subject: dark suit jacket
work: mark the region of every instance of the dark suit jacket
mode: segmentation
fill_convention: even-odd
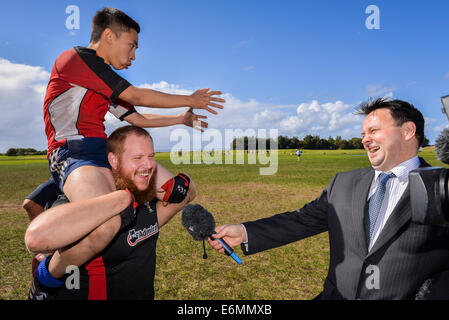
[[[318,198],[295,211],[278,214],[272,217],[244,223],[248,236],[248,243],[241,248],[245,254],[251,254],[290,243],[328,230],[330,249],[330,263],[327,277],[320,298],[325,299],[414,299],[421,285],[434,274],[449,269],[449,228],[416,224],[411,221],[411,211],[408,188],[404,193],[385,225],[371,251],[369,253],[365,234],[364,219],[368,194],[375,171],[370,167],[336,174],[327,187]],[[378,276],[378,289],[372,287],[372,276]],[[424,160],[420,159],[422,166],[429,166]]]

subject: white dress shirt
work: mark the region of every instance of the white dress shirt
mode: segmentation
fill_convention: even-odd
[[[409,183],[409,172],[420,167],[420,162],[417,155],[393,168],[385,173],[392,173],[396,176],[389,179],[386,185],[386,193],[379,213],[368,249],[370,251],[380,234],[392,212],[401,198]],[[378,177],[383,172],[379,170],[375,170],[375,175],[368,196],[368,200],[375,192],[378,185]]]

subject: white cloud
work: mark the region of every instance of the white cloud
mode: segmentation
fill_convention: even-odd
[[[289,135],[294,135],[302,137],[308,134],[315,134],[324,137],[341,135],[348,138],[360,136],[360,131],[362,118],[353,114],[354,105],[346,104],[341,101],[322,103],[320,104],[316,99],[311,102],[301,103],[297,108],[297,115],[287,117],[280,122],[280,130]]]
[[[362,119],[352,114],[354,106],[340,101],[322,103],[316,100],[295,104],[277,104],[270,102],[265,102],[254,99],[242,100],[229,93],[221,95],[226,101],[225,108],[219,111],[217,116],[202,110],[194,112],[208,116],[209,128],[220,130],[224,138],[224,129],[255,129],[278,129],[279,135],[297,136],[301,138],[308,134],[317,134],[323,137],[342,135],[345,139],[360,135]],[[44,132],[43,111],[43,101],[46,87],[50,74],[41,67],[16,64],[0,58],[0,104],[3,112],[0,118],[0,152],[4,152],[11,147],[29,147],[42,150],[47,148],[46,137]],[[170,141],[170,133],[177,128],[186,128],[191,132],[189,128],[180,125],[175,127],[149,129],[154,138],[157,151],[168,151],[176,142]],[[149,88],[167,93],[190,95],[194,90],[177,84],[171,84],[165,81],[156,83],[143,84],[139,87]],[[186,108],[170,109],[162,109],[138,107],[140,113],[168,114],[182,113]],[[107,133],[124,124],[108,113],[105,124]],[[209,144],[205,141],[203,146]]]
[[[11,147],[28,147],[43,150],[47,148],[47,142],[44,130],[43,113],[43,103],[46,87],[49,79],[50,73],[39,67],[13,63],[5,59],[0,59],[0,106],[2,113],[0,120],[0,152],[4,152]]]

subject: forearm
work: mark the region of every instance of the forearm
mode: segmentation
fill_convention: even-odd
[[[243,223],[247,233],[248,249],[243,253],[251,254],[281,246],[327,231],[328,227],[326,203],[318,203],[318,199],[307,204],[302,208],[296,211],[280,213],[268,218],[263,218],[255,221]]]
[[[61,248],[69,245],[80,239],[93,230],[124,210],[130,204],[130,194],[126,191],[120,190],[99,197],[72,203],[66,203],[52,208],[39,215],[30,224],[25,235],[25,241],[29,250],[33,252],[46,252]]]
[[[179,107],[190,106],[192,102],[191,100],[191,96],[183,95],[169,94],[157,91],[151,89],[141,88],[131,86],[120,94],[119,98],[124,100],[134,105],[139,106],[158,108],[174,108]]]
[[[120,228],[121,221],[120,216],[115,216],[106,222],[82,239],[71,245],[63,249],[61,249],[55,252],[50,262],[49,269],[50,273],[56,278],[62,277],[65,273],[67,267],[71,265],[80,266],[84,264],[93,258],[105,248],[116,235]]]
[[[182,124],[182,114],[172,115],[163,115],[145,114],[133,113],[123,119],[133,125],[144,128],[163,127],[175,125]]]

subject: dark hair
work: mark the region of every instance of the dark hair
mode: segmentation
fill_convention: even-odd
[[[102,34],[106,28],[110,28],[117,36],[120,36],[121,32],[124,31],[126,32],[133,28],[138,34],[140,31],[140,27],[138,23],[122,11],[118,9],[114,8],[106,8],[96,12],[96,13],[92,20],[92,27],[91,42],[94,43],[98,42],[100,39]]]
[[[418,147],[422,146],[424,139],[424,127],[425,123],[424,118],[421,112],[411,104],[405,101],[399,100],[391,100],[385,97],[381,97],[374,100],[370,100],[361,104],[355,112],[355,114],[360,115],[367,115],[372,112],[378,109],[384,108],[389,110],[391,115],[396,122],[396,126],[402,126],[406,122],[410,121],[414,123],[416,127],[416,131],[415,135],[418,141]]]
[[[107,140],[107,153],[111,152],[115,154],[120,156],[122,154],[124,142],[129,135],[133,134],[139,136],[148,137],[153,142],[151,135],[144,129],[136,126],[128,125],[129,126],[124,126],[117,129],[112,132],[109,136]]]

